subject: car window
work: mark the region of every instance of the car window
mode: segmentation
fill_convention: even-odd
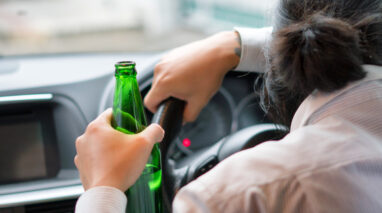
[[[158,51],[167,49],[202,38],[208,35],[221,30],[230,30],[235,26],[259,27],[270,25],[270,16],[275,0],[266,1],[260,0],[149,0],[142,1],[137,0],[0,0],[0,55],[6,56],[13,55],[63,53],[86,52],[144,51]]]

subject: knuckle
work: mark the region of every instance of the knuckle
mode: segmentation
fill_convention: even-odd
[[[146,147],[150,145],[151,144],[149,138],[143,135],[137,135],[137,138],[136,139],[139,145],[143,146],[141,147]]]
[[[155,81],[157,88],[160,88],[168,84],[168,83],[172,83],[170,82],[171,80],[168,76],[164,74],[164,75],[157,76],[156,83]]]
[[[90,123],[87,127],[86,132],[95,133],[93,132],[98,132],[100,128],[98,124],[94,121]]]
[[[154,68],[154,74],[157,75],[158,74],[163,70],[164,64],[163,62],[160,62],[156,64]]]
[[[81,141],[81,136],[77,137],[77,138],[75,142],[75,146],[77,151],[78,151]]]
[[[79,163],[78,165],[79,162],[78,161],[78,156],[77,154],[74,158],[74,163],[77,168],[78,168]]]

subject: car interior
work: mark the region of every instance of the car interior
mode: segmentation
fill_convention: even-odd
[[[89,122],[106,109],[112,106],[112,100],[114,92],[114,76],[113,63],[128,58],[137,62],[138,80],[143,98],[149,90],[153,76],[153,68],[161,54],[78,54],[76,55],[67,55],[32,57],[14,57],[2,59],[0,65],[1,73],[0,110],[0,132],[2,136],[1,153],[1,161],[0,212],[49,212],[56,208],[55,212],[72,212],[76,201],[83,190],[73,159],[76,153],[74,143],[77,137],[82,134]],[[166,147],[162,148],[162,155],[166,156],[164,184],[170,200],[179,188],[211,169],[220,161],[234,153],[253,146],[267,140],[280,138],[286,130],[270,122],[259,107],[257,96],[253,89],[257,73],[230,71],[224,80],[221,88],[202,111],[197,120],[181,127],[181,111],[171,108],[173,103],[162,106],[166,109],[158,110],[157,117],[163,118],[154,118],[152,113],[146,111],[148,120],[160,123],[170,131],[176,131],[167,140]],[[166,179],[173,180],[166,184]],[[177,129],[170,126],[179,125]],[[42,77],[37,78],[28,75]],[[163,119],[167,119],[167,125]]]
[[[76,200],[84,191],[76,168],[73,161],[76,154],[75,141],[85,130],[88,124],[106,109],[112,107],[115,81],[114,76],[114,64],[120,61],[136,61],[138,74],[137,78],[142,97],[148,92],[151,86],[155,64],[159,61],[162,55],[174,46],[165,44],[165,49],[136,51],[131,50],[105,51],[70,51],[46,52],[20,53],[14,52],[0,56],[0,212],[30,213],[37,212],[74,212]],[[221,87],[202,111],[196,121],[182,125],[182,110],[185,104],[178,100],[170,99],[162,104],[155,115],[146,110],[147,120],[161,125],[166,131],[166,136],[161,144],[163,175],[163,189],[166,211],[170,212],[172,198],[181,187],[208,171],[230,155],[269,140],[278,139],[286,134],[287,129],[270,121],[259,106],[258,94],[254,92],[258,73],[243,71],[230,71],[226,76]],[[189,18],[184,23],[192,22],[191,28],[199,22],[195,7],[199,1],[183,1]],[[0,47],[5,36],[1,37],[8,28],[0,27]],[[224,18],[218,16],[216,26],[221,25]],[[236,12],[244,17],[248,17],[247,12]],[[228,22],[228,28],[237,23]],[[219,6],[218,1],[210,1]],[[0,16],[5,12],[0,9]]]

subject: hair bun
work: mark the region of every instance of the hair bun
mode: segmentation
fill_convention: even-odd
[[[366,75],[362,68],[362,54],[359,45],[359,35],[358,30],[354,29],[351,25],[338,19],[324,16],[320,14],[316,14],[302,22],[291,25],[281,29],[275,33],[271,48],[272,68],[271,75],[277,79],[284,79],[279,83],[284,83],[280,86],[286,87],[291,90],[297,90],[303,94],[309,94],[315,89],[328,92],[341,88],[349,82],[363,78]]]

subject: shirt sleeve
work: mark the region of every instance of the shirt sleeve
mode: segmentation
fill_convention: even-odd
[[[238,27],[234,29],[239,34],[241,42],[241,54],[240,61],[238,65],[234,70],[242,71],[263,72],[265,71],[266,63],[266,55],[267,47],[271,37],[273,28],[272,27],[260,28],[240,28]]]
[[[95,187],[88,190],[83,194],[80,197],[77,202],[75,210],[76,213],[86,213],[90,212],[95,213],[120,213],[125,212],[127,202],[127,198],[123,192],[116,188],[104,186],[98,186],[100,187]]]
[[[208,202],[203,195],[207,193],[208,194],[209,194],[205,187],[196,181],[190,182],[187,186],[182,188],[176,195],[172,204],[173,212],[176,213],[197,213],[212,212],[208,205]]]
[[[214,194],[209,191],[207,187],[200,184],[197,180],[192,182],[180,190],[177,194],[174,200],[173,205],[173,212],[176,213],[207,213],[205,212],[213,213],[217,212],[222,213],[234,213],[238,212],[247,213],[264,213],[269,212],[266,208],[265,199],[261,190],[261,189],[255,186],[248,186],[247,190],[242,193],[237,194],[233,193],[226,194],[223,190],[221,193],[226,195],[221,197],[220,195]]]

